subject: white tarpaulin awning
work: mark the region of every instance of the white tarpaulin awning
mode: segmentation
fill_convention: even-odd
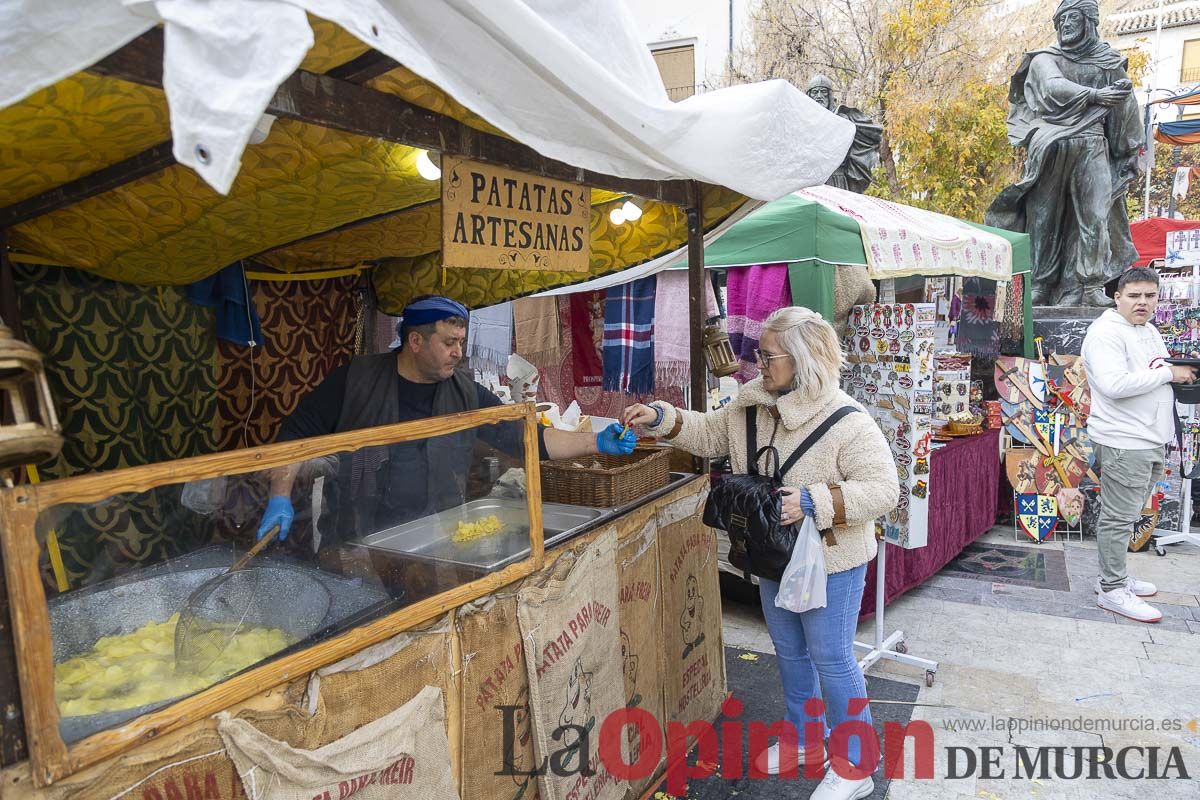
[[[163,84],[170,108],[174,156],[223,194],[231,186],[249,137],[280,83],[295,71],[315,40],[305,12],[333,22],[437,86],[492,125],[544,155],[586,169],[628,178],[701,180],[766,201],[825,180],[841,162],[853,136],[854,125],[820,107],[792,85],[779,80],[706,92],[676,104],[669,101],[650,53],[622,2],[565,2],[551,0],[0,0],[0,108],[93,64],[159,23],[164,26]]]
[[[552,289],[532,295],[536,297],[545,297],[601,290],[658,274],[666,270],[688,268],[688,247],[683,246],[642,264],[586,282]],[[761,202],[750,201],[743,205],[703,237],[705,248],[716,241],[736,224],[762,205]]]

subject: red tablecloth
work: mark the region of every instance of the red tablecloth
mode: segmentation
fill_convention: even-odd
[[[886,560],[886,604],[936,573],[959,554],[964,547],[988,531],[995,523],[998,507],[998,487],[1001,468],[998,449],[999,430],[993,429],[975,436],[953,440],[931,454],[928,543],[924,548],[906,549],[889,545]],[[872,561],[868,566],[860,617],[873,616],[875,609],[876,581],[876,562]]]

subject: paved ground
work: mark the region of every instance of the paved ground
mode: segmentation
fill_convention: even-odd
[[[1165,613],[1162,624],[1135,624],[1096,607],[1092,587],[1097,567],[1093,542],[1036,544],[1015,541],[1011,527],[997,527],[979,541],[1001,545],[1048,549],[1064,553],[1069,589],[1060,590],[1001,584],[944,571],[888,606],[885,631],[904,630],[910,653],[941,662],[933,688],[924,687],[924,671],[885,661],[873,667],[873,673],[921,685],[913,718],[930,721],[936,735],[936,780],[896,780],[887,795],[894,800],[983,798],[987,800],[1034,797],[1044,800],[1200,799],[1200,547],[1171,545],[1165,558],[1151,552],[1129,555],[1131,572],[1158,585],[1161,594],[1150,601]],[[1164,767],[1171,747],[1177,748],[1192,781],[1103,779],[1013,779],[1018,745],[1056,747],[1159,748],[1159,770]],[[757,608],[726,599],[725,636],[728,645],[769,652],[773,651]],[[949,748],[999,747],[1004,779],[986,779],[978,773],[958,780],[945,779]],[[1128,750],[1128,773],[1149,767],[1150,753]],[[1041,726],[1043,730],[992,730],[997,718]],[[1056,731],[1044,729],[1061,721],[1092,730]],[[873,638],[873,621],[860,626],[859,641]],[[1067,751],[1066,769],[1072,769],[1074,751]],[[906,769],[909,776],[913,767],[910,753]],[[1160,730],[1165,719],[1173,730]]]

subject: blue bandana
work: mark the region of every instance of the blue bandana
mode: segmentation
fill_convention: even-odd
[[[396,326],[396,337],[390,345],[391,350],[399,349],[403,344],[400,332],[403,327],[415,327],[435,323],[442,320],[453,318],[469,319],[469,312],[465,306],[448,298],[440,296],[435,296],[419,300],[406,306]]]

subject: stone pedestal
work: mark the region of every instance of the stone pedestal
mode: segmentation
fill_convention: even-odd
[[[1034,335],[1042,337],[1044,350],[1047,355],[1054,353],[1079,355],[1084,337],[1090,324],[1104,312],[1104,308],[1072,306],[1034,306],[1033,311],[1033,321]]]

